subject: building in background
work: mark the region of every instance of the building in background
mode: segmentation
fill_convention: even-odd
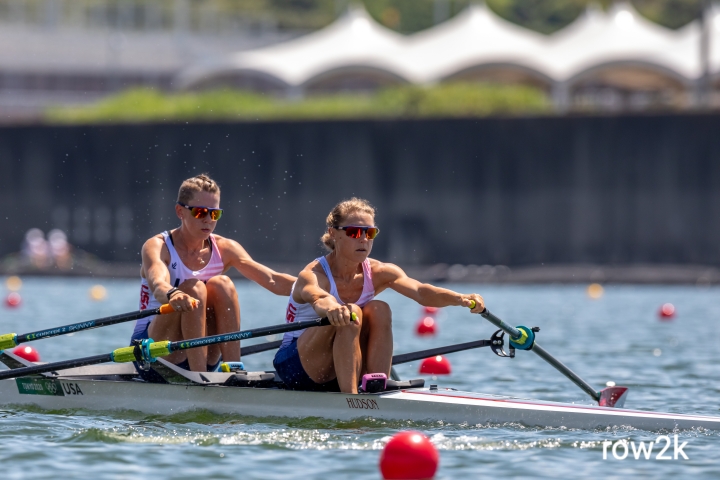
[[[451,19],[448,0],[435,0],[435,27],[404,36],[379,24],[359,5],[344,11],[345,1],[334,1],[340,17],[330,25],[311,33],[298,28],[280,28],[272,11],[253,10],[247,1],[244,9],[222,10],[219,3],[184,0],[127,1],[7,0],[0,2],[0,116],[5,121],[37,117],[49,106],[89,103],[128,88],[143,86],[169,91],[240,88],[293,98],[320,93],[343,91],[368,91],[399,84],[427,85],[455,81],[532,85],[545,91],[559,110],[605,110],[686,109],[718,105],[716,94],[720,70],[720,9],[708,8],[705,16],[675,31],[647,21],[628,2],[617,2],[606,12],[593,5],[570,25],[546,36],[503,20],[483,3],[473,3]]]

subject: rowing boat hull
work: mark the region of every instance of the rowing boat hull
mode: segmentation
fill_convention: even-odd
[[[457,391],[452,389],[413,389],[377,394],[352,395],[337,393],[300,392],[268,388],[252,388],[217,386],[153,384],[135,381],[62,378],[39,380],[26,379],[0,381],[0,405],[35,405],[45,409],[129,410],[158,415],[170,415],[190,410],[201,409],[223,414],[235,414],[262,417],[318,417],[336,420],[347,420],[365,417],[390,420],[437,421],[459,424],[477,425],[513,423],[536,427],[560,427],[586,429],[626,426],[649,431],[698,428],[720,430],[720,417],[672,414],[528,400],[502,396]]]

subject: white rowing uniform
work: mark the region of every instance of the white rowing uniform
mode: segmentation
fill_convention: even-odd
[[[209,237],[211,248],[211,257],[209,262],[200,270],[194,271],[185,266],[175,249],[171,234],[167,231],[163,231],[162,235],[170,254],[170,262],[168,266],[170,277],[170,282],[173,287],[177,287],[186,280],[191,279],[196,279],[206,282],[211,278],[220,275],[224,272],[224,267],[220,252],[213,234]],[[141,286],[139,308],[141,310],[157,308],[161,305],[151,293],[146,278],[141,278]],[[143,331],[146,327],[154,318],[155,316],[137,320],[133,334]]]
[[[320,318],[310,303],[296,303],[291,292],[286,313],[286,322],[290,323],[313,320]],[[369,259],[366,259],[362,264],[364,280],[363,285],[363,289],[359,299],[354,303],[361,308],[374,299],[375,291],[372,279],[372,273]],[[316,259],[322,267],[330,283],[330,292],[340,304],[346,303],[340,298],[329,264],[324,256]],[[285,333],[280,348],[290,344],[293,340],[298,338],[304,331],[304,329]],[[296,284],[294,283],[292,288],[293,292]]]

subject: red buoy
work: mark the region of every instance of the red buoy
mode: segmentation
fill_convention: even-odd
[[[427,358],[423,360],[420,366],[419,373],[423,374],[434,375],[447,375],[451,374],[451,365],[449,361],[444,357],[438,354],[438,356]]]
[[[673,318],[675,314],[675,308],[673,304],[669,303],[663,304],[658,313],[661,320],[667,321]]]
[[[14,354],[31,362],[40,362],[40,357],[39,352],[33,348],[29,346],[18,346],[13,350],[13,354]]]
[[[6,296],[6,306],[12,308],[18,307],[21,303],[22,300],[20,294],[16,292],[12,292]]]
[[[418,335],[432,335],[436,334],[436,321],[431,317],[427,316],[420,320],[417,325],[416,330]]]
[[[429,479],[435,476],[439,462],[439,455],[437,450],[430,440],[420,432],[414,431],[405,431],[394,435],[384,448],[380,458],[380,469],[384,479]]]
[[[439,310],[439,308],[435,307],[424,306],[424,313],[428,315],[435,315]]]

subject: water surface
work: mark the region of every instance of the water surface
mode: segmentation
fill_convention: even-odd
[[[381,449],[392,434],[411,427],[427,434],[440,451],[441,463],[437,478],[504,477],[572,478],[593,475],[612,478],[686,475],[720,477],[718,434],[701,431],[677,432],[690,460],[626,460],[603,459],[602,440],[653,441],[658,433],[621,428],[595,431],[531,428],[514,425],[458,425],[442,423],[389,422],[369,419],[341,422],[316,419],[261,418],[220,415],[204,411],[161,417],[132,412],[48,411],[23,407],[0,407],[0,460],[5,466],[3,478],[95,477],[111,479],[131,477],[212,478],[379,478],[377,465]],[[513,325],[540,326],[539,343],[597,388],[610,381],[631,387],[627,408],[720,415],[720,354],[717,347],[720,337],[715,327],[720,319],[720,288],[649,286],[609,286],[600,300],[589,299],[583,286],[511,286],[449,285],[459,291],[481,293],[494,313]],[[0,310],[0,333],[22,333],[137,309],[138,281],[102,281],[109,294],[104,302],[91,301],[88,292],[94,281],[74,279],[29,279],[24,279],[21,308]],[[586,394],[534,355],[519,351],[515,359],[498,358],[488,348],[450,354],[454,374],[431,382],[459,389],[589,404]],[[438,336],[423,339],[414,335],[414,326],[421,317],[421,307],[391,291],[379,296],[390,304],[394,313],[395,352],[400,353],[489,337],[495,329],[487,321],[460,308],[446,308],[439,315]],[[127,343],[133,324],[124,324],[33,343],[47,362],[108,352]],[[247,282],[236,282],[241,303],[243,329],[281,323],[286,300]],[[271,369],[271,352],[245,357],[248,369]],[[677,307],[677,317],[671,322],[659,322],[656,312],[665,301]],[[397,367],[402,378],[418,378],[418,363]]]

